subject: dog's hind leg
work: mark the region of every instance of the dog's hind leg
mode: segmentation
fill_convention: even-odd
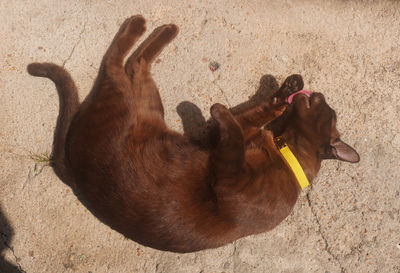
[[[106,72],[110,72],[109,70],[113,68],[118,69],[117,73],[121,73],[123,68],[123,63],[124,59],[134,44],[144,32],[146,29],[145,24],[145,20],[141,15],[136,15],[125,20],[125,21],[121,26],[118,32],[115,36],[112,42],[103,58],[102,68],[106,70]]]
[[[114,37],[103,58],[97,78],[91,91],[83,103],[76,124],[84,127],[89,126],[98,127],[93,129],[93,132],[108,126],[100,126],[97,124],[108,120],[112,126],[114,120],[120,120],[126,118],[131,125],[135,119],[135,113],[132,101],[131,82],[125,73],[124,64],[124,60],[134,44],[144,32],[146,29],[145,24],[145,20],[141,15],[136,15],[125,20]],[[102,132],[103,136],[109,132]]]
[[[133,97],[135,103],[135,107],[138,117],[138,121],[159,119],[164,120],[164,111],[161,99],[156,85],[151,75],[150,70],[152,63],[166,45],[171,42],[178,32],[177,26],[172,24],[168,25],[164,25],[154,30],[153,32],[139,47],[128,59],[125,66],[125,70],[132,83]]]
[[[175,38],[179,31],[177,26],[172,24],[161,26],[155,29],[151,35],[138,47],[128,59],[125,66],[125,69],[128,75],[133,79],[135,67],[135,62],[140,62],[140,59],[144,59],[146,64],[150,67],[150,66],[155,59],[161,52],[165,46],[166,46]]]
[[[91,92],[82,104],[80,109],[73,121],[69,135],[70,143],[77,143],[70,146],[71,161],[80,162],[88,149],[98,151],[106,147],[103,143],[107,143],[109,148],[113,142],[114,148],[123,143],[124,137],[129,134],[129,129],[135,122],[135,110],[132,101],[131,82],[125,73],[124,64],[124,60],[127,55],[134,44],[145,31],[145,20],[142,16],[138,15],[126,19],[115,36],[110,45],[103,58],[96,81]],[[101,156],[106,157],[111,154],[105,150]]]
[[[145,24],[145,20],[140,14],[126,19],[115,36],[104,56],[99,71],[98,76],[94,84],[94,86],[91,92],[83,104],[85,105],[86,101],[103,100],[107,101],[118,92],[123,93],[127,93],[126,90],[130,90],[130,82],[124,71],[124,64],[123,66],[124,59],[134,44],[144,32],[146,29]],[[112,90],[115,92],[110,92]]]

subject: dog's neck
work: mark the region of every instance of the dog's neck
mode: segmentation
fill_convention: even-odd
[[[299,162],[310,183],[316,176],[320,168],[321,164],[321,160],[318,156],[318,152],[316,147],[314,143],[301,134],[300,134],[293,129],[289,128],[288,127],[282,135],[283,140],[287,143],[290,148],[292,152]]]

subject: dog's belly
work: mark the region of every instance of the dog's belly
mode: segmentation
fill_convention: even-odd
[[[144,142],[138,142],[133,139],[125,144],[120,144],[119,148],[105,146],[107,142],[98,141],[103,146],[96,147],[75,142],[75,147],[71,148],[71,165],[76,178],[77,189],[90,211],[103,222],[133,240],[145,245],[164,250],[183,251],[190,245],[190,249],[211,247],[210,243],[217,243],[211,240],[212,234],[218,234],[218,231],[210,231],[210,227],[225,225],[222,229],[229,230],[225,221],[216,216],[216,198],[211,186],[214,179],[209,171],[208,154],[197,149],[188,143],[184,138],[168,133],[148,139]],[[83,150],[85,155],[81,156]]]

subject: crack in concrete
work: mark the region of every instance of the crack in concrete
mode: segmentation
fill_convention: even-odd
[[[308,192],[306,195],[306,196],[308,203],[309,206],[313,215],[318,226],[318,232],[323,240],[325,245],[324,248],[325,251],[339,264],[341,271],[341,273],[346,273],[346,271],[338,257],[334,254],[332,252],[330,247],[329,246],[327,238],[325,236],[322,231],[322,226],[318,218],[315,210],[311,202],[310,197]]]
[[[228,105],[230,109],[232,107],[225,92],[221,87],[216,81],[218,80],[214,79],[214,81],[212,83],[216,86],[218,87],[226,101],[226,102]]]
[[[233,242],[234,248],[232,256],[233,269],[233,273],[238,272],[236,271],[237,263],[236,264],[237,257],[237,250],[236,241],[234,243]]]
[[[159,265],[159,262],[157,262],[155,268],[155,272],[153,273],[158,273],[160,263]]]
[[[10,250],[14,257],[16,262],[17,266],[21,273],[26,273],[26,271],[22,269],[22,267],[20,263],[19,262],[21,259],[15,255],[14,248],[10,246],[7,242],[8,236],[4,233],[0,231],[0,236],[1,234],[3,244],[7,247],[6,248]]]
[[[27,183],[38,176],[43,172],[44,168],[50,166],[46,164],[38,168],[36,163],[34,169],[35,171],[33,175],[32,174],[32,169],[29,169],[28,175],[27,178],[23,184],[22,189],[23,191],[27,184]]]
[[[79,45],[82,39],[82,36],[86,29],[86,28],[88,21],[88,17],[86,17],[86,19],[84,23],[83,27],[79,35],[78,40],[73,47],[69,55],[63,62],[62,67],[65,68],[66,63],[71,59],[76,47]]]

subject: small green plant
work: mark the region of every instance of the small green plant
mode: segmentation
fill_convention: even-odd
[[[36,154],[32,153],[30,154],[30,158],[38,164],[50,165],[51,161],[51,159],[50,155],[46,152],[47,153]]]

